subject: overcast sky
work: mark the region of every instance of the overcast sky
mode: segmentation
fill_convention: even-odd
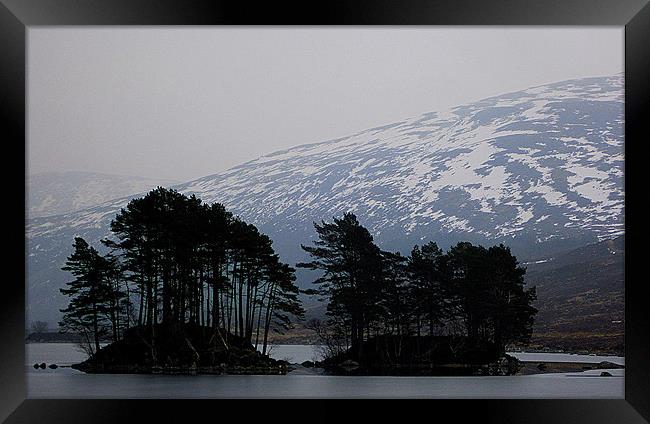
[[[559,28],[470,28],[466,27],[356,28],[139,28],[33,28],[28,29],[28,172],[87,171],[160,178],[185,181],[215,173],[279,149],[343,136],[365,129],[492,96],[565,79],[616,74],[623,71],[624,51],[623,27]]]

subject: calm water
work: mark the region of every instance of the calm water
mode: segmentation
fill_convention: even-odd
[[[86,356],[72,344],[44,343],[26,345],[28,396],[32,398],[190,398],[309,397],[328,398],[396,397],[441,398],[624,398],[624,370],[608,370],[614,377],[600,377],[600,369],[581,373],[565,373],[523,376],[491,377],[357,377],[313,375],[306,369],[297,370],[285,376],[223,376],[97,375],[85,374],[69,368],[35,370],[31,365],[42,362],[69,365],[83,360]],[[624,358],[619,357],[538,353],[514,353],[521,360],[552,362],[599,362],[605,360],[624,365]],[[296,345],[273,346],[271,357],[297,362],[318,359],[318,349],[312,346]]]

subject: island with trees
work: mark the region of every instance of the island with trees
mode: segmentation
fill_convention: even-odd
[[[110,251],[104,256],[80,237],[74,240],[74,250],[63,268],[75,277],[61,292],[71,298],[59,327],[81,335],[89,359],[73,367],[88,372],[150,373],[279,374],[286,373],[286,363],[269,358],[267,354],[269,331],[279,331],[291,325],[292,317],[301,318],[304,312],[298,298],[299,290],[295,283],[294,269],[280,261],[273,249],[271,240],[255,227],[234,216],[219,204],[206,205],[194,196],[186,196],[170,189],[158,188],[142,198],[132,200],[111,222],[112,238],[101,241]],[[102,347],[100,341],[109,336],[110,344]]]
[[[310,292],[328,301],[326,322],[314,320],[308,324],[318,333],[325,350],[324,366],[333,372],[346,374],[443,375],[500,375],[517,373],[519,362],[505,353],[506,344],[526,342],[530,338],[536,309],[531,305],[535,299],[535,288],[524,289],[524,271],[507,247],[502,244],[488,248],[465,242],[458,243],[445,253],[434,242],[414,247],[408,257],[395,253],[383,251],[375,244],[369,231],[361,225],[353,214],[348,213],[330,223],[315,224],[318,239],[313,246],[301,246],[313,259],[297,266],[322,272],[322,276],[314,281],[319,288]]]
[[[486,248],[461,241],[445,252],[432,242],[414,247],[408,256],[382,250],[374,243],[372,235],[351,213],[314,225],[318,237],[313,246],[301,246],[311,259],[295,266],[319,272],[314,289],[298,290],[294,268],[282,262],[273,249],[271,239],[217,203],[209,205],[171,189],[158,188],[124,207],[111,222],[112,236],[101,240],[107,254],[102,254],[80,237],[74,239],[73,251],[63,268],[75,277],[61,292],[71,299],[59,327],[80,336],[90,358],[74,367],[83,371],[112,373],[285,374],[290,370],[289,364],[269,357],[269,333],[285,331],[305,316],[299,295],[316,296],[327,304],[327,318],[312,320],[306,325],[317,333],[324,355],[321,365],[327,373],[350,375],[493,375],[514,374],[519,369],[518,361],[504,352],[507,345],[526,342],[530,338],[535,312],[535,288],[524,288],[524,270],[505,245]]]

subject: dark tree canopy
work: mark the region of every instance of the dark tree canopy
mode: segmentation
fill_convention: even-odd
[[[503,351],[507,343],[529,340],[536,310],[531,306],[536,297],[535,288],[525,289],[524,284],[525,269],[521,268],[509,249],[503,245],[494,246],[487,249],[481,246],[474,246],[469,243],[460,243],[450,249],[448,254],[453,271],[452,278],[455,290],[462,305],[461,311],[468,333],[472,337],[483,337],[492,341]]]

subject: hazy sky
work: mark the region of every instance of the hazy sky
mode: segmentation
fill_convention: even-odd
[[[171,179],[184,181],[212,174],[279,149],[338,137],[383,124],[536,85],[573,78],[609,75],[624,71],[624,37],[623,27],[592,27],[482,28],[478,27],[266,28],[244,27],[222,28],[32,28],[28,29],[28,172],[88,171]]]

